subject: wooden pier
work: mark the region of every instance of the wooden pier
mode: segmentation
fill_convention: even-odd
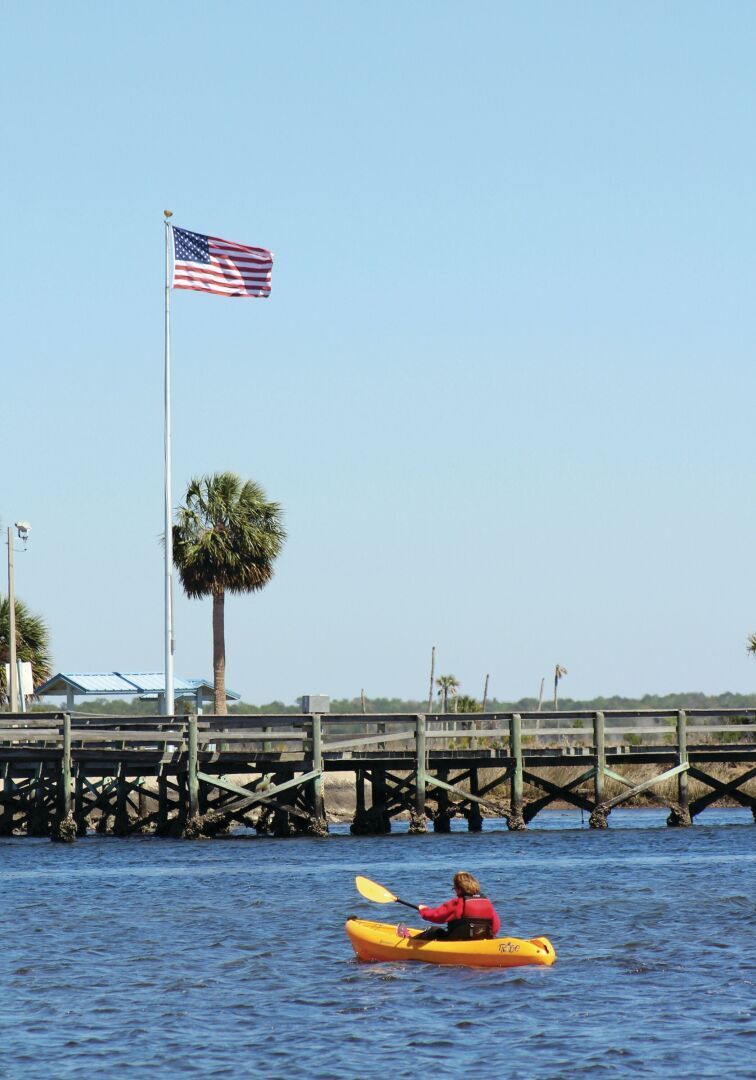
[[[351,829],[356,834],[387,833],[397,815],[409,816],[409,833],[448,832],[454,815],[465,818],[470,831],[481,831],[485,815],[503,816],[512,830],[524,830],[540,811],[558,802],[582,809],[594,828],[606,828],[612,809],[642,796],[669,808],[668,825],[685,826],[714,802],[727,797],[756,813],[756,710],[614,711],[610,712],[498,713],[455,715],[251,715],[150,718],[100,718],[67,712],[0,715],[0,835],[23,834],[70,842],[91,828],[121,836],[150,832],[191,838],[221,834],[241,824],[271,836],[328,835],[325,775],[335,771],[354,775],[355,809]]]

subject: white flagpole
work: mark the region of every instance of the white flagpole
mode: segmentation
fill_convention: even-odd
[[[164,714],[170,717],[174,712],[173,635],[172,594],[172,572],[173,566],[171,474],[172,441],[171,426],[171,381],[170,358],[170,264],[169,247],[172,236],[172,228],[168,219],[172,216],[172,211],[164,211],[165,219],[165,351],[164,396],[165,415],[164,420],[164,489],[165,511],[165,661],[165,681]]]

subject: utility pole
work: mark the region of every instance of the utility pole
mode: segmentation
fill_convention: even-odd
[[[433,709],[434,682],[435,666],[435,654],[436,648],[434,644],[432,648],[430,678],[430,683],[428,705],[428,713],[432,713]]]
[[[18,690],[18,678],[16,650],[16,629],[14,583],[14,544],[12,526],[7,528],[8,558],[8,590],[9,612],[9,680],[8,693],[9,713],[17,712]]]

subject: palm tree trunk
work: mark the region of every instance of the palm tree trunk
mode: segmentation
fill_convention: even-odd
[[[225,638],[224,615],[225,595],[223,589],[213,590],[213,662],[214,684],[214,712],[218,715],[227,715],[225,685]]]

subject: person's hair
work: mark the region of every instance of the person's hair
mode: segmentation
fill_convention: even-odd
[[[458,890],[465,896],[471,896],[481,892],[481,888],[479,883],[475,877],[469,873],[465,872],[459,872],[454,875],[453,882],[454,887]]]

